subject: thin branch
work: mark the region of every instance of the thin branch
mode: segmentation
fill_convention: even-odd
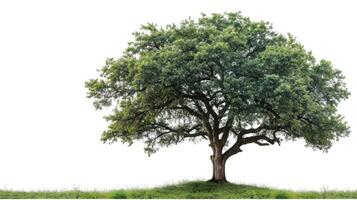
[[[280,143],[280,141],[276,136],[272,139],[265,135],[255,135],[257,136],[246,137],[248,138],[243,138],[242,146],[243,145],[245,145],[251,143],[260,143],[259,140],[264,140],[270,144],[273,145],[277,142],[279,145]]]
[[[175,106],[171,108],[173,109],[184,110],[186,111],[197,118],[202,120],[203,118],[203,116],[197,111],[193,109],[188,106],[184,105],[180,105],[182,106]]]
[[[264,143],[257,141],[255,143],[261,146],[269,146],[269,143]]]

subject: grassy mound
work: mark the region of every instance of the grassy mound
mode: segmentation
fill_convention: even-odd
[[[135,198],[144,198],[142,199],[150,198],[181,199],[188,198],[193,199],[198,198],[202,198],[206,199],[215,198],[223,199],[228,198],[233,198],[237,199],[242,198],[262,198],[267,199],[276,198],[278,199],[293,198],[357,198],[357,191],[344,191],[306,192],[299,192],[284,190],[273,189],[262,187],[232,184],[231,183],[221,184],[212,183],[200,181],[193,182],[189,182],[180,184],[166,186],[157,188],[144,189],[115,190],[106,192],[94,191],[84,192],[75,190],[71,191],[63,191],[55,192],[51,191],[35,192],[5,191],[0,189],[0,198],[20,198],[24,199],[29,198],[33,199],[38,198],[45,198],[49,199],[54,198],[62,198],[60,199],[69,198],[73,199],[76,198],[114,198],[118,199]]]

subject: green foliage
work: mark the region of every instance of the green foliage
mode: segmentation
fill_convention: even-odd
[[[240,146],[250,143],[265,145],[279,143],[281,138],[290,139],[300,138],[305,140],[307,145],[322,150],[328,150],[334,141],[349,134],[349,127],[337,111],[338,102],[349,97],[341,72],[333,67],[331,62],[324,60],[316,61],[311,52],[306,51],[303,46],[290,35],[286,36],[275,32],[268,22],[255,22],[237,13],[226,13],[208,16],[204,15],[196,21],[191,19],[163,27],[152,24],[143,25],[140,30],[134,34],[135,38],[118,59],[110,58],[100,72],[100,77],[86,82],[88,97],[93,99],[95,108],[113,107],[113,113],[106,117],[110,124],[102,136],[103,141],[114,142],[118,140],[130,144],[136,140],[143,140],[147,145],[145,149],[148,153],[154,153],[159,147],[178,143],[187,139],[192,140],[208,139],[211,144],[224,145],[233,138],[235,145],[231,147],[227,154],[231,155],[240,151]]]
[[[284,191],[285,192],[277,192],[275,196],[276,199],[285,199],[289,198],[289,197],[288,193]]]
[[[127,194],[126,196],[125,192],[121,191],[116,191],[118,192],[115,192],[113,196],[112,195],[113,199],[126,199],[127,198]]]
[[[193,199],[242,199],[254,198],[267,199],[278,199],[299,198],[308,199],[312,198],[316,199],[323,198],[357,198],[357,192],[349,191],[333,191],[315,192],[311,191],[301,192],[296,192],[287,190],[269,189],[271,188],[253,186],[232,184],[228,183],[222,184],[204,182],[200,181],[188,182],[180,184],[167,186],[159,188],[145,189],[135,189],[101,192],[91,192],[93,191],[85,192],[79,191],[79,196],[76,195],[77,191],[57,192],[52,192],[48,191],[44,192],[30,192],[0,191],[0,199],[6,198],[11,199],[17,198],[26,199],[33,199],[46,198],[51,199],[55,198],[59,199],[72,199],[76,198],[87,199],[97,198],[104,199],[124,199],[128,198],[135,199],[147,199],[151,198],[170,199],[184,199],[188,198]]]

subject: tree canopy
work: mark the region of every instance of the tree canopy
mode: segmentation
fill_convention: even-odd
[[[100,77],[86,82],[88,97],[94,99],[95,108],[113,107],[112,113],[106,117],[110,124],[101,137],[103,141],[114,142],[118,140],[130,144],[136,140],[145,141],[147,153],[152,153],[162,146],[167,146],[187,140],[207,140],[212,148],[215,156],[215,151],[220,151],[223,156],[228,157],[241,151],[241,147],[246,144],[271,145],[285,140],[304,139],[307,146],[322,150],[328,150],[334,141],[349,134],[349,127],[337,111],[338,103],[349,96],[342,73],[326,60],[317,61],[293,36],[280,34],[274,31],[270,23],[253,21],[239,13],[227,13],[223,14],[202,15],[198,20],[188,19],[178,24],[163,26],[152,24],[143,25],[139,31],[134,33],[134,39],[118,59],[110,58],[100,72]]]

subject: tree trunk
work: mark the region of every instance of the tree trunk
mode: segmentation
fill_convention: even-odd
[[[213,173],[212,178],[208,181],[211,182],[221,183],[225,183],[227,182],[225,174],[225,165],[226,159],[223,158],[222,154],[218,155],[213,155],[212,154],[211,159],[213,166]]]

